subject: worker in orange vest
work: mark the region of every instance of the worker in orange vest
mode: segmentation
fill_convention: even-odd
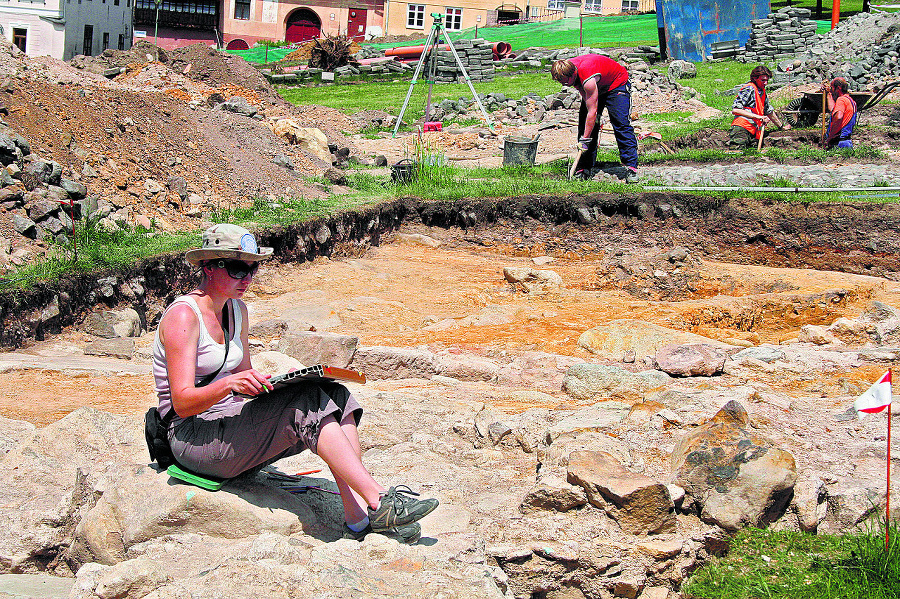
[[[766,91],[766,86],[772,75],[771,70],[764,66],[758,66],[751,71],[750,82],[740,88],[733,103],[732,113],[735,117],[729,133],[729,145],[734,148],[745,148],[755,146],[760,136],[763,126],[771,122],[780,128],[789,129],[790,125],[786,123],[782,123],[768,102]]]
[[[849,94],[849,85],[843,77],[837,77],[830,84],[827,99],[827,106],[830,113],[829,126],[826,139],[828,149],[839,148],[853,148],[851,137],[856,121],[858,112],[856,103]]]

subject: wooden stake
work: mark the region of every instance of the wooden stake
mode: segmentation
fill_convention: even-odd
[[[760,152],[763,144],[763,140],[765,132],[765,123],[763,123],[761,127],[760,134],[757,147],[757,151]]]
[[[823,83],[822,104],[822,137],[823,149],[827,149],[826,129],[827,127],[826,119],[827,101],[827,82]]]

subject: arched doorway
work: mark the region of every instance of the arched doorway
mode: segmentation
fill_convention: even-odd
[[[309,9],[301,8],[292,12],[286,19],[286,27],[285,40],[290,43],[306,41],[320,37],[321,33],[321,20],[315,12]]]
[[[249,45],[245,40],[241,39],[236,39],[229,41],[226,47],[227,50],[245,50],[249,49]]]

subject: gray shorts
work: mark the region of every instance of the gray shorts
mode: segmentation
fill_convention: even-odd
[[[344,385],[328,382],[302,382],[262,395],[251,401],[230,403],[218,410],[212,410],[183,419],[175,418],[169,428],[169,440],[174,456],[180,465],[199,474],[220,478],[232,478],[244,472],[264,466],[284,457],[295,455],[308,448],[315,454],[321,422],[331,414],[339,423],[350,413],[359,424],[363,409]]]

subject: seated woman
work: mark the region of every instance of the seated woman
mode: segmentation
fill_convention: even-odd
[[[322,458],[333,473],[344,507],[345,537],[359,539],[369,532],[391,533],[406,542],[416,542],[421,534],[417,521],[438,507],[437,499],[420,500],[407,486],[392,487],[387,490],[374,480],[363,464],[357,428],[363,409],[346,387],[333,382],[305,382],[274,390],[267,377],[253,368],[248,347],[248,310],[242,299],[261,261],[272,256],[272,248],[259,248],[252,233],[241,227],[227,223],[208,228],[202,235],[202,247],[186,252],[187,261],[201,269],[201,283],[191,292],[174,300],[163,314],[153,347],[153,371],[158,399],[158,411],[168,427],[168,440],[177,463],[199,474],[228,479],[308,449]],[[264,398],[247,399],[264,393]]]

